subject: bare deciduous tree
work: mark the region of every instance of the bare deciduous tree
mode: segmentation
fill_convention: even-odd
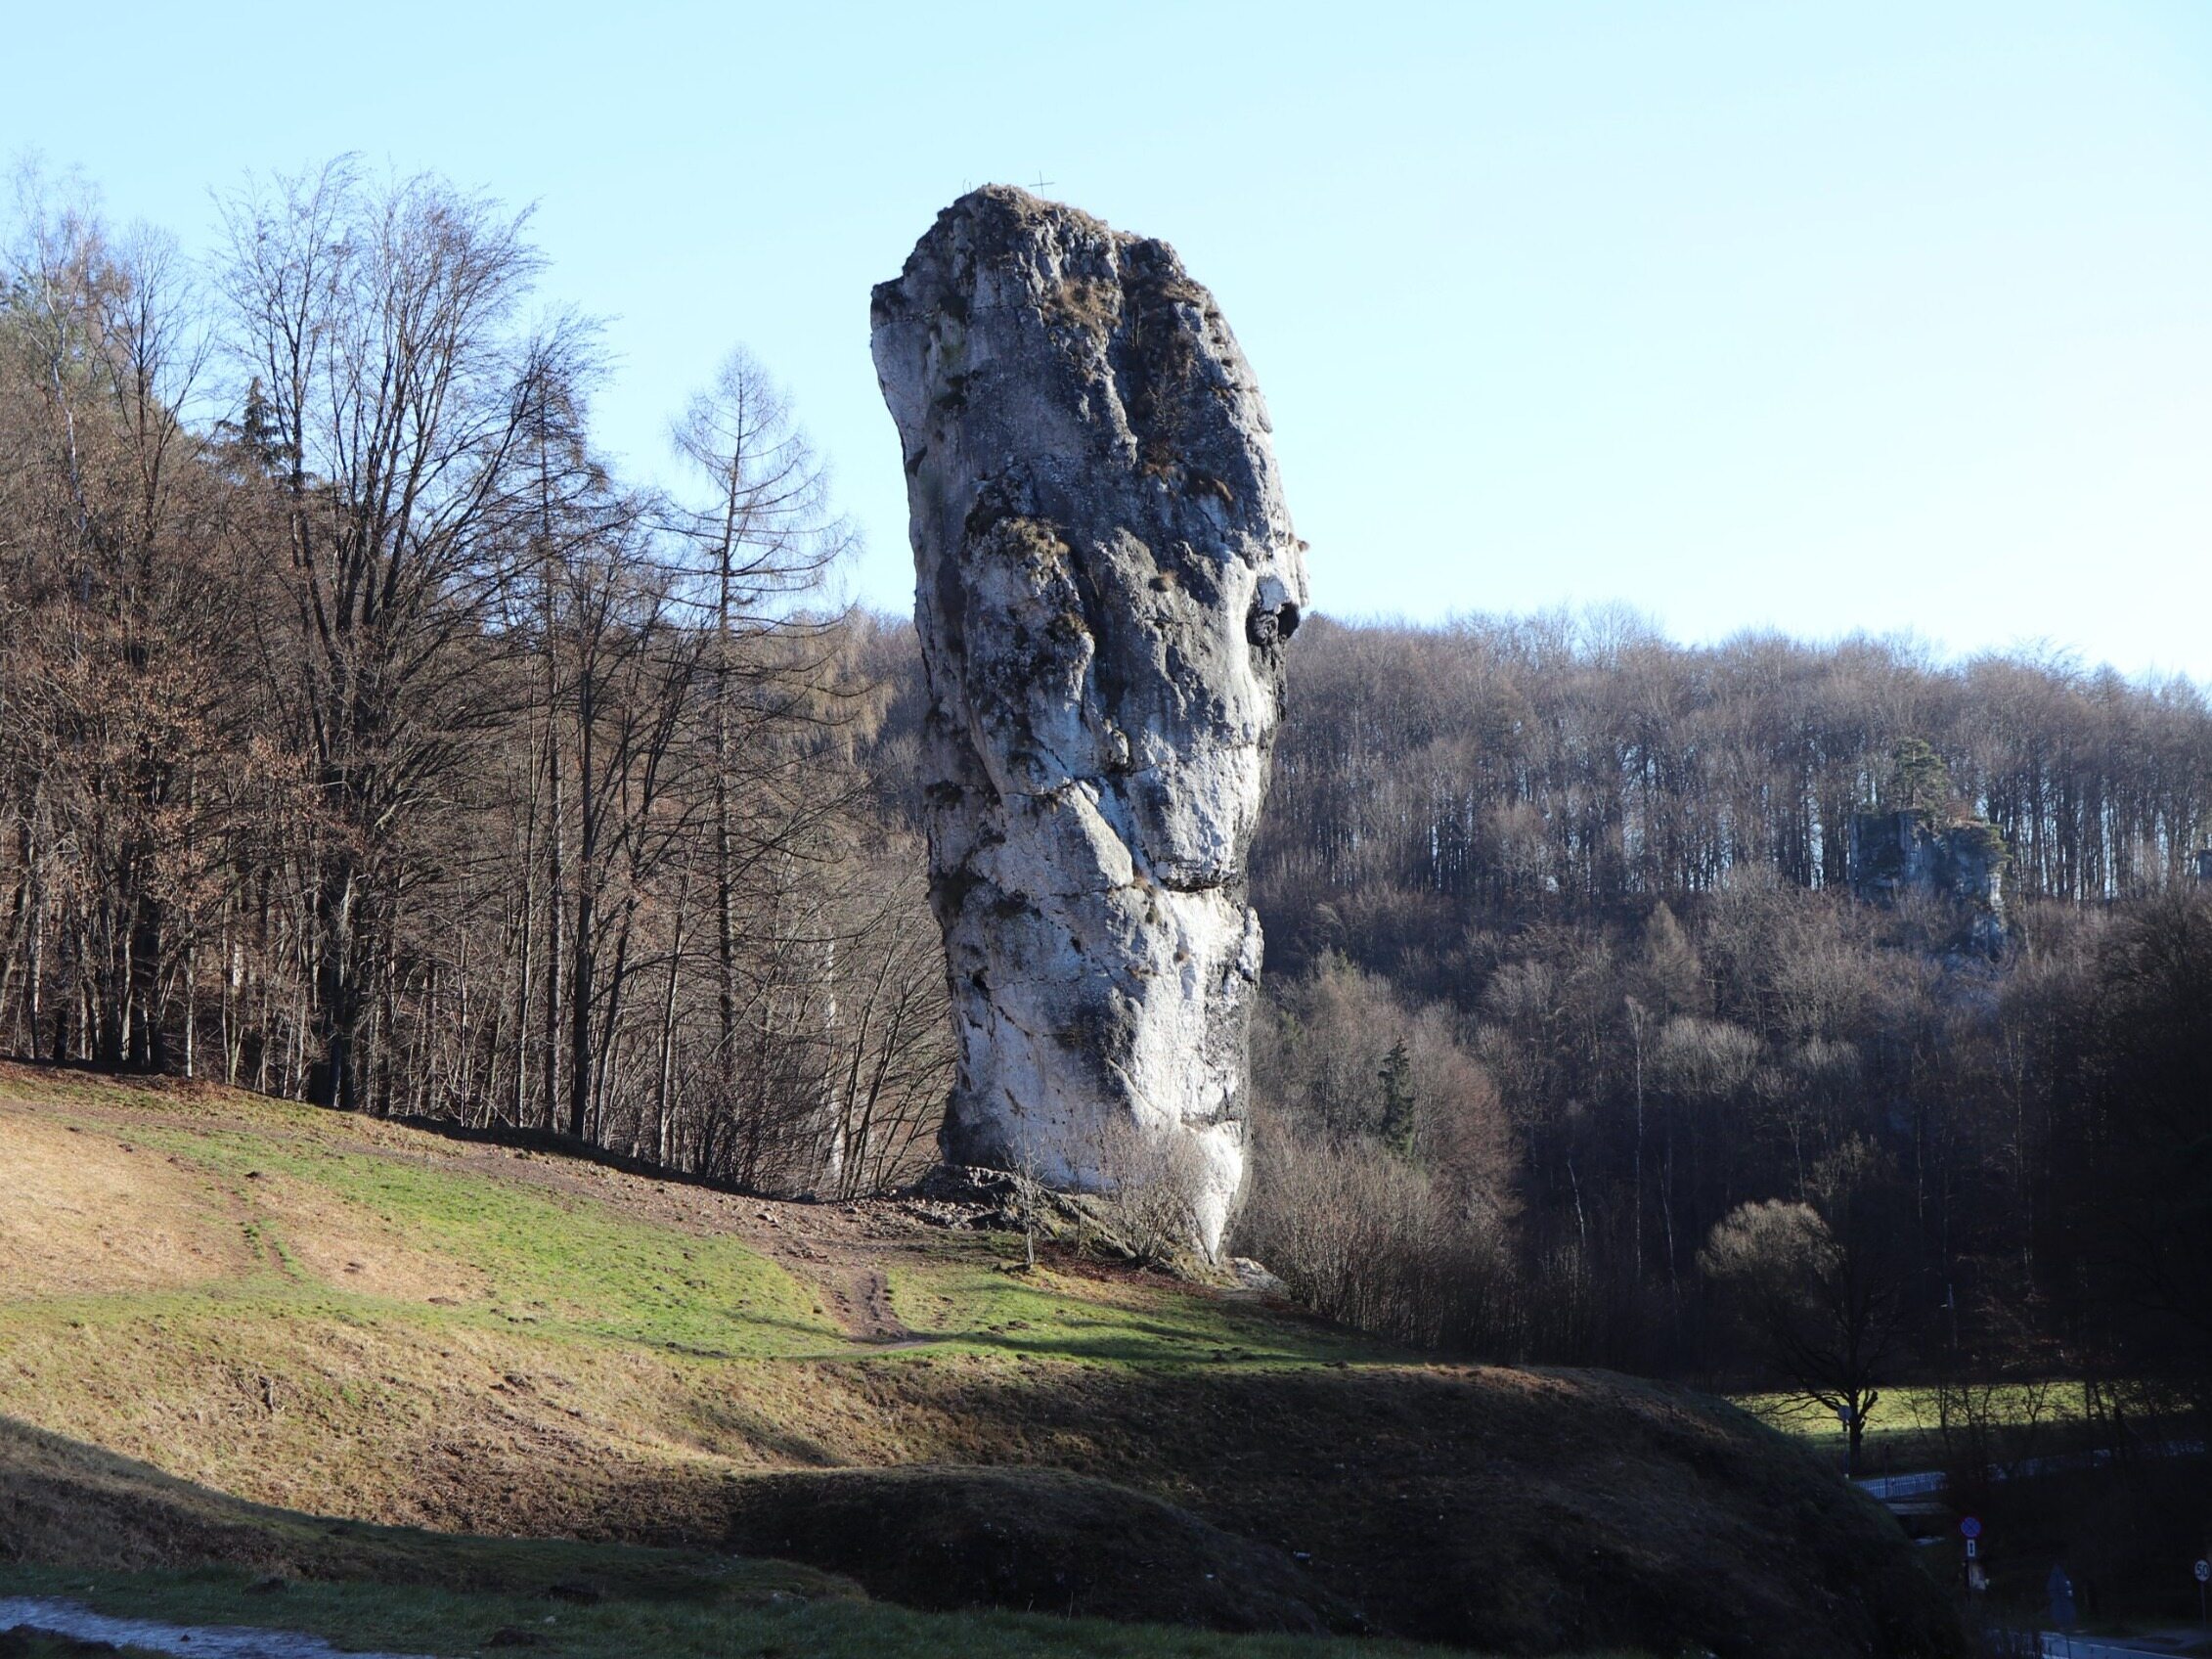
[[[384,989],[399,898],[420,861],[413,834],[440,809],[441,794],[487,712],[477,691],[481,622],[514,569],[533,385],[568,341],[532,339],[519,312],[543,261],[524,238],[525,220],[425,175],[371,184],[349,158],[234,197],[225,207],[231,254],[224,274],[237,359],[259,385],[257,410],[285,517],[291,609],[288,634],[268,653],[288,681],[276,694],[311,757],[324,831],[312,879],[316,964],[309,1014],[318,1051],[309,1091],[328,1105],[369,1104],[358,1042]]]

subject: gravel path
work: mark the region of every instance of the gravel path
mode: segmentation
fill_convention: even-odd
[[[359,1653],[338,1649],[320,1637],[293,1632],[234,1627],[195,1627],[102,1615],[77,1602],[48,1597],[0,1597],[0,1632],[19,1626],[81,1640],[109,1642],[197,1659],[425,1659],[429,1656]]]

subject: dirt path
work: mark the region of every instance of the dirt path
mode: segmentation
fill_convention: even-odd
[[[80,1604],[56,1597],[0,1598],[0,1632],[23,1626],[42,1634],[202,1659],[426,1659],[430,1656],[361,1653],[338,1649],[320,1637],[294,1632],[235,1627],[195,1627],[102,1615]]]

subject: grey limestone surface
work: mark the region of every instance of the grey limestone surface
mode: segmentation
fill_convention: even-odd
[[[1284,695],[1286,651],[1308,599],[1305,561],[1283,500],[1261,390],[1218,307],[1165,243],[1120,233],[1080,211],[996,185],[966,195],[942,213],[895,279],[873,291],[872,343],[878,378],[904,445],[928,699],[924,742],[934,905],[946,938],[958,1043],[958,1079],[942,1139],[949,1162],[1023,1170],[1073,1191],[1109,1189],[1139,1165],[1189,1185],[1199,1243],[1215,1252],[1244,1183],[1248,1028],[1262,948],[1245,875]]]

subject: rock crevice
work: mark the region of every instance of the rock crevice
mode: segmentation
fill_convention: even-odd
[[[1261,392],[1217,307],[1164,243],[1119,234],[1087,215],[1006,187],[986,187],[948,207],[873,303],[874,363],[905,450],[929,707],[923,737],[935,907],[946,936],[960,1065],[942,1142],[950,1162],[1025,1170],[1053,1185],[1092,1191],[1130,1178],[1129,1160],[1188,1188],[1197,1241],[1215,1251],[1243,1183],[1247,1032],[1261,950],[1244,877],[1283,695],[1285,650],[1308,603],[1302,550],[1283,506]]]

